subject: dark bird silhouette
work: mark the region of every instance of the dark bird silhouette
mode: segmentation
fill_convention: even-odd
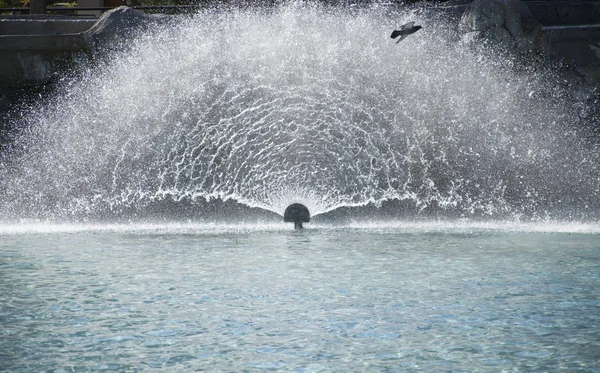
[[[391,35],[390,37],[393,39],[399,36],[400,36],[396,43],[397,44],[409,35],[414,33],[423,27],[419,25],[415,26],[414,23],[415,22],[411,22],[401,26],[399,30],[394,30]]]

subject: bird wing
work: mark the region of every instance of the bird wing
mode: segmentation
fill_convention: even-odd
[[[402,34],[402,32],[398,30],[394,30],[391,35],[390,37],[394,39],[395,38]]]
[[[400,27],[400,30],[404,30],[413,28],[415,22],[410,22],[406,24],[405,24]]]
[[[396,45],[397,44],[403,40],[409,35],[407,34],[402,34],[398,40],[396,41]]]

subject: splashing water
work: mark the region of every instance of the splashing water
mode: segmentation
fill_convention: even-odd
[[[553,72],[538,70],[516,71],[510,61],[473,51],[459,42],[447,24],[422,14],[380,7],[365,9],[322,8],[294,3],[266,10],[204,11],[173,26],[157,29],[134,40],[126,51],[114,52],[104,65],[90,69],[39,110],[24,117],[18,125],[26,129],[0,168],[0,218],[117,215],[129,208],[143,209],[167,201],[175,206],[218,198],[281,213],[290,202],[302,202],[315,215],[346,206],[380,205],[383,201],[396,201],[412,208],[413,212],[467,216],[595,218],[598,213],[600,158],[596,141],[584,135],[583,104],[572,98],[569,90],[558,86]],[[425,27],[398,46],[389,37],[390,30],[413,19]]]

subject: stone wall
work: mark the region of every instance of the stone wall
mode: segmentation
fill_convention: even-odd
[[[591,24],[600,22],[600,2],[596,0],[547,0],[543,1],[535,0],[523,0],[523,3],[527,6],[533,17],[543,25],[547,26],[566,25],[574,25]]]
[[[535,55],[550,62],[560,61],[574,78],[579,78],[593,86],[600,87],[600,1],[558,1],[484,0],[464,1],[456,0],[445,4],[456,7],[460,13],[458,28],[465,43],[476,45],[486,43],[503,48],[508,52],[514,52],[525,58],[529,55]]]

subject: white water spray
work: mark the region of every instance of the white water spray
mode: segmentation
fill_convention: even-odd
[[[411,206],[416,214],[423,212],[460,215],[552,217],[558,212],[579,218],[593,217],[598,211],[600,155],[581,133],[580,103],[570,98],[568,90],[559,87],[550,72],[532,70],[516,72],[509,61],[499,61],[472,51],[457,41],[448,25],[423,15],[377,7],[366,9],[325,8],[291,4],[268,10],[204,11],[174,27],[160,29],[135,40],[125,52],[114,52],[106,66],[99,66],[74,82],[39,112],[25,117],[19,125],[29,129],[14,146],[23,150],[0,167],[0,214],[3,218],[117,215],[130,208],[143,209],[167,201],[175,205],[217,198],[281,213],[291,202],[303,202],[314,215],[343,207],[398,201]],[[391,29],[409,21],[417,21],[424,29],[397,46],[389,36]]]

